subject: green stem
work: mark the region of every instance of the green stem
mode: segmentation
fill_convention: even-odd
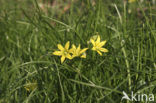
[[[131,92],[131,78],[130,69],[129,62],[127,58],[127,54],[125,49],[126,48],[122,47],[122,51],[124,55],[125,59],[125,62],[127,67],[128,79],[129,89]],[[121,42],[121,46],[123,46],[123,42]]]
[[[95,51],[93,51],[93,55],[92,58],[94,61],[95,55]]]

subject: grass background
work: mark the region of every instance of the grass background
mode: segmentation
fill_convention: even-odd
[[[142,2],[138,1],[131,3],[125,1],[109,0],[53,0],[49,1],[19,0],[1,0],[0,3],[0,61],[0,103],[77,103],[121,103],[122,91],[124,91],[131,96],[131,91],[148,94],[152,93],[156,96],[156,15],[155,4],[150,1],[144,1]],[[62,65],[60,62],[60,58],[50,54],[57,49],[57,44],[60,43],[63,45],[68,41],[77,45],[80,43],[82,47],[92,47],[86,43],[92,36],[97,34],[100,34],[102,40],[107,40],[105,47],[110,51],[100,56],[96,52],[95,54],[91,51],[87,51],[87,59],[81,59],[77,58],[72,60],[66,60]],[[37,83],[37,88],[31,91],[27,91],[24,87],[28,82]],[[127,101],[123,99],[122,103],[126,103]]]

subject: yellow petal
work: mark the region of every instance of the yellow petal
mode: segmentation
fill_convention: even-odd
[[[96,50],[95,46],[94,48],[93,46],[92,50]]]
[[[83,58],[86,58],[86,53],[84,53],[79,57]]]
[[[100,43],[100,36],[98,36],[96,43]]]
[[[72,49],[76,49],[76,47],[73,43],[72,45]]]
[[[63,63],[65,59],[65,56],[62,56],[61,59],[61,63]]]
[[[98,44],[98,47],[101,47],[105,45],[106,44],[106,40],[101,42]]]
[[[74,53],[76,49],[76,46],[73,44],[72,43],[72,47],[73,48],[69,49],[69,53],[75,54]]]
[[[53,52],[53,55],[61,56],[62,55],[61,51],[57,51]]]
[[[101,57],[102,55],[102,54],[98,49],[97,51],[99,55],[100,54]]]
[[[81,54],[85,52],[88,48],[85,48],[81,50],[80,53]]]
[[[69,48],[70,42],[68,41],[65,45],[65,49],[68,50]]]
[[[25,86],[24,88],[28,91],[30,92],[30,89],[29,88]]]
[[[108,52],[108,50],[104,48],[103,48],[98,49],[102,52]]]
[[[71,50],[70,48],[68,52],[73,54],[74,53],[74,49],[72,47]]]
[[[63,46],[60,44],[57,45],[59,50],[64,50]]]
[[[76,51],[78,54],[80,51],[80,43]]]
[[[95,41],[92,39],[90,40],[93,46],[95,46]]]
[[[68,55],[67,53],[66,58],[71,59],[72,59],[71,55],[69,53]]]

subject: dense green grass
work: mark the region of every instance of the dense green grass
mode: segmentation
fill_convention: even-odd
[[[40,8],[35,1],[19,0],[1,0],[0,13],[0,90],[0,103],[20,103],[24,102],[29,103],[120,103],[123,95],[122,90],[131,95],[131,91],[148,94],[152,93],[156,96],[156,18],[155,5],[151,3],[147,2],[142,3],[138,2],[124,4],[122,1],[118,2],[115,0],[106,0],[104,3],[103,0],[97,0],[94,4],[88,0],[81,0],[73,2],[69,1],[70,7],[68,10],[62,13],[63,8],[47,8],[46,11]],[[98,55],[97,53],[90,50],[87,51],[87,58],[85,59],[75,58],[71,60],[67,59],[62,65],[60,62],[60,57],[51,55],[53,51],[57,50],[57,44],[59,43],[63,45],[68,41],[76,45],[81,44],[82,48],[87,47],[91,48],[92,46],[87,44],[87,42],[91,36],[98,34],[100,35],[102,40],[107,40],[105,47],[110,51],[107,53],[103,53],[103,56]],[[37,83],[37,88],[29,91],[27,91],[24,87],[28,82]],[[59,0],[61,5],[66,4],[64,1]],[[122,103],[128,102],[125,99]]]

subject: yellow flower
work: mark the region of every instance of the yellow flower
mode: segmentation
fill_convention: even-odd
[[[132,3],[136,1],[137,0],[128,0],[129,3]]]
[[[109,51],[105,48],[102,47],[105,45],[106,41],[101,41],[100,43],[100,36],[98,36],[96,41],[91,38],[91,40],[90,40],[93,46],[92,50],[97,51],[102,57],[102,53],[100,52],[107,52]]]
[[[73,55],[72,54],[72,58],[80,56],[82,58],[86,58],[86,53],[85,52],[88,48],[81,49],[80,44],[79,45],[76,49],[76,47],[73,43],[71,50],[70,51]]]
[[[64,47],[60,44],[57,45],[59,50],[61,51],[57,51],[53,52],[53,55],[61,56],[61,63],[63,63],[65,59],[65,58],[72,59],[71,57],[69,48],[70,42],[68,41],[65,45],[65,47]]]
[[[29,81],[28,83],[24,85],[24,87],[26,90],[30,92],[31,91],[32,91],[37,88],[37,82],[35,80],[34,83],[32,83]]]

